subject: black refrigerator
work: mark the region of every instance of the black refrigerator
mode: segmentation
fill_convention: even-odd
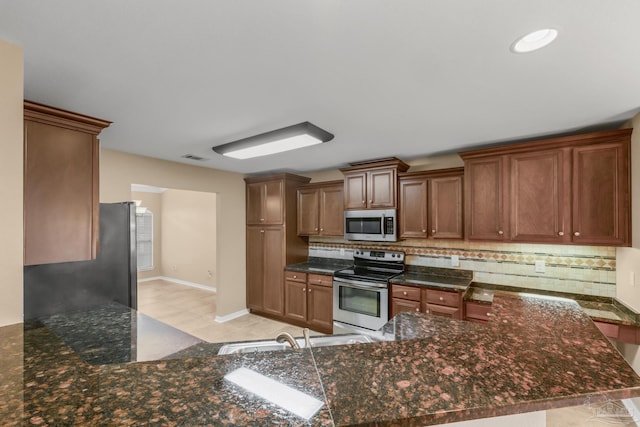
[[[100,204],[100,226],[98,254],[95,260],[28,266],[24,266],[24,319],[31,319],[65,312],[81,310],[109,302],[115,302],[137,309],[137,269],[136,246],[136,208],[133,202],[118,203]]]

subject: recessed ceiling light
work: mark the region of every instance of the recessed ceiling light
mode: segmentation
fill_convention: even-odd
[[[534,51],[542,48],[554,41],[558,34],[557,30],[548,28],[550,29],[543,29],[531,32],[523,36],[514,42],[511,47],[511,50],[516,53],[525,53]]]

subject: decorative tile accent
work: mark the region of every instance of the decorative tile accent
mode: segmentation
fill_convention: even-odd
[[[400,250],[407,254],[405,262],[410,265],[445,268],[456,268],[450,266],[450,255],[459,255],[461,269],[474,271],[474,280],[478,282],[591,295],[597,295],[615,297],[616,293],[615,281],[616,255],[615,247],[568,246],[521,244],[487,243],[456,241],[435,241],[407,240],[391,244],[381,243],[353,242],[339,239],[319,238],[310,238],[309,255],[344,259],[352,258],[354,249]],[[535,261],[545,261],[545,273],[535,273]],[[340,255],[340,249],[344,249],[345,255]]]

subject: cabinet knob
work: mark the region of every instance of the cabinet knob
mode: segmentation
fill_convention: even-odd
[[[501,230],[499,230],[498,233],[499,235],[503,235],[505,233]]]
[[[417,312],[421,311],[420,310],[420,308],[418,307],[414,310]]]
[[[306,288],[303,288],[302,291],[305,292],[306,290]]]
[[[318,231],[318,228],[316,227],[315,226],[314,231]]]
[[[564,236],[564,232],[563,231],[559,231],[558,234],[558,236]]]
[[[403,295],[406,296],[408,295],[408,292],[404,291],[403,290]]]
[[[366,204],[366,201],[364,200],[362,200],[362,204]]]
[[[312,291],[311,287],[310,289],[309,287],[308,292],[311,293]]]
[[[323,232],[324,230],[325,229],[321,228],[320,231]]]
[[[491,317],[492,315],[492,313],[491,312],[487,312],[486,315],[487,317]]]
[[[444,298],[443,297],[439,297],[440,302],[441,301],[444,301]]]
[[[422,232],[425,233],[428,231],[425,229],[423,229]]]
[[[369,200],[370,205],[372,202],[372,200]]]
[[[295,279],[298,277],[295,275],[293,275],[293,278]]]
[[[574,236],[577,236],[575,237],[580,236],[580,232],[576,232],[578,231],[574,232]]]
[[[262,233],[266,232],[264,230],[260,230],[261,234]]]
[[[264,218],[260,218],[259,220],[260,222],[264,222],[266,220]]]
[[[431,313],[429,312],[431,311],[427,309],[425,312],[427,314]]]
[[[432,234],[435,234],[437,232],[435,231],[437,230],[433,229],[431,230]]]

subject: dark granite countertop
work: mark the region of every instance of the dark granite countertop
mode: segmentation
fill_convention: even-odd
[[[5,425],[356,425],[402,426],[431,425],[584,404],[588,399],[592,402],[640,396],[640,379],[576,303],[565,299],[521,295],[494,291],[492,320],[483,325],[415,313],[401,313],[384,326],[380,335],[385,341],[363,344],[272,352],[216,356],[218,346],[201,343],[179,350],[166,360],[94,365],[87,363],[65,340],[42,322],[0,328],[0,347],[3,363],[0,367],[0,417]],[[248,393],[225,379],[226,375],[242,366],[294,388],[324,403],[308,421]],[[122,328],[132,327],[123,316]]]
[[[465,270],[459,270],[429,267],[415,266],[409,265],[404,273],[394,277],[390,281],[391,284],[407,284],[434,289],[452,290],[460,292],[465,292],[471,284],[473,277],[473,272]]]
[[[524,293],[551,296],[575,300],[584,312],[588,314],[593,320],[624,325],[640,326],[640,314],[624,304],[616,298],[596,296],[530,289],[473,282],[465,295],[465,301],[469,301],[485,303],[491,303],[494,291],[509,292],[516,294]]]
[[[311,257],[306,262],[288,265],[284,269],[291,271],[297,271],[307,273],[313,273],[333,275],[336,271],[353,265],[353,261],[349,260],[329,258]]]

